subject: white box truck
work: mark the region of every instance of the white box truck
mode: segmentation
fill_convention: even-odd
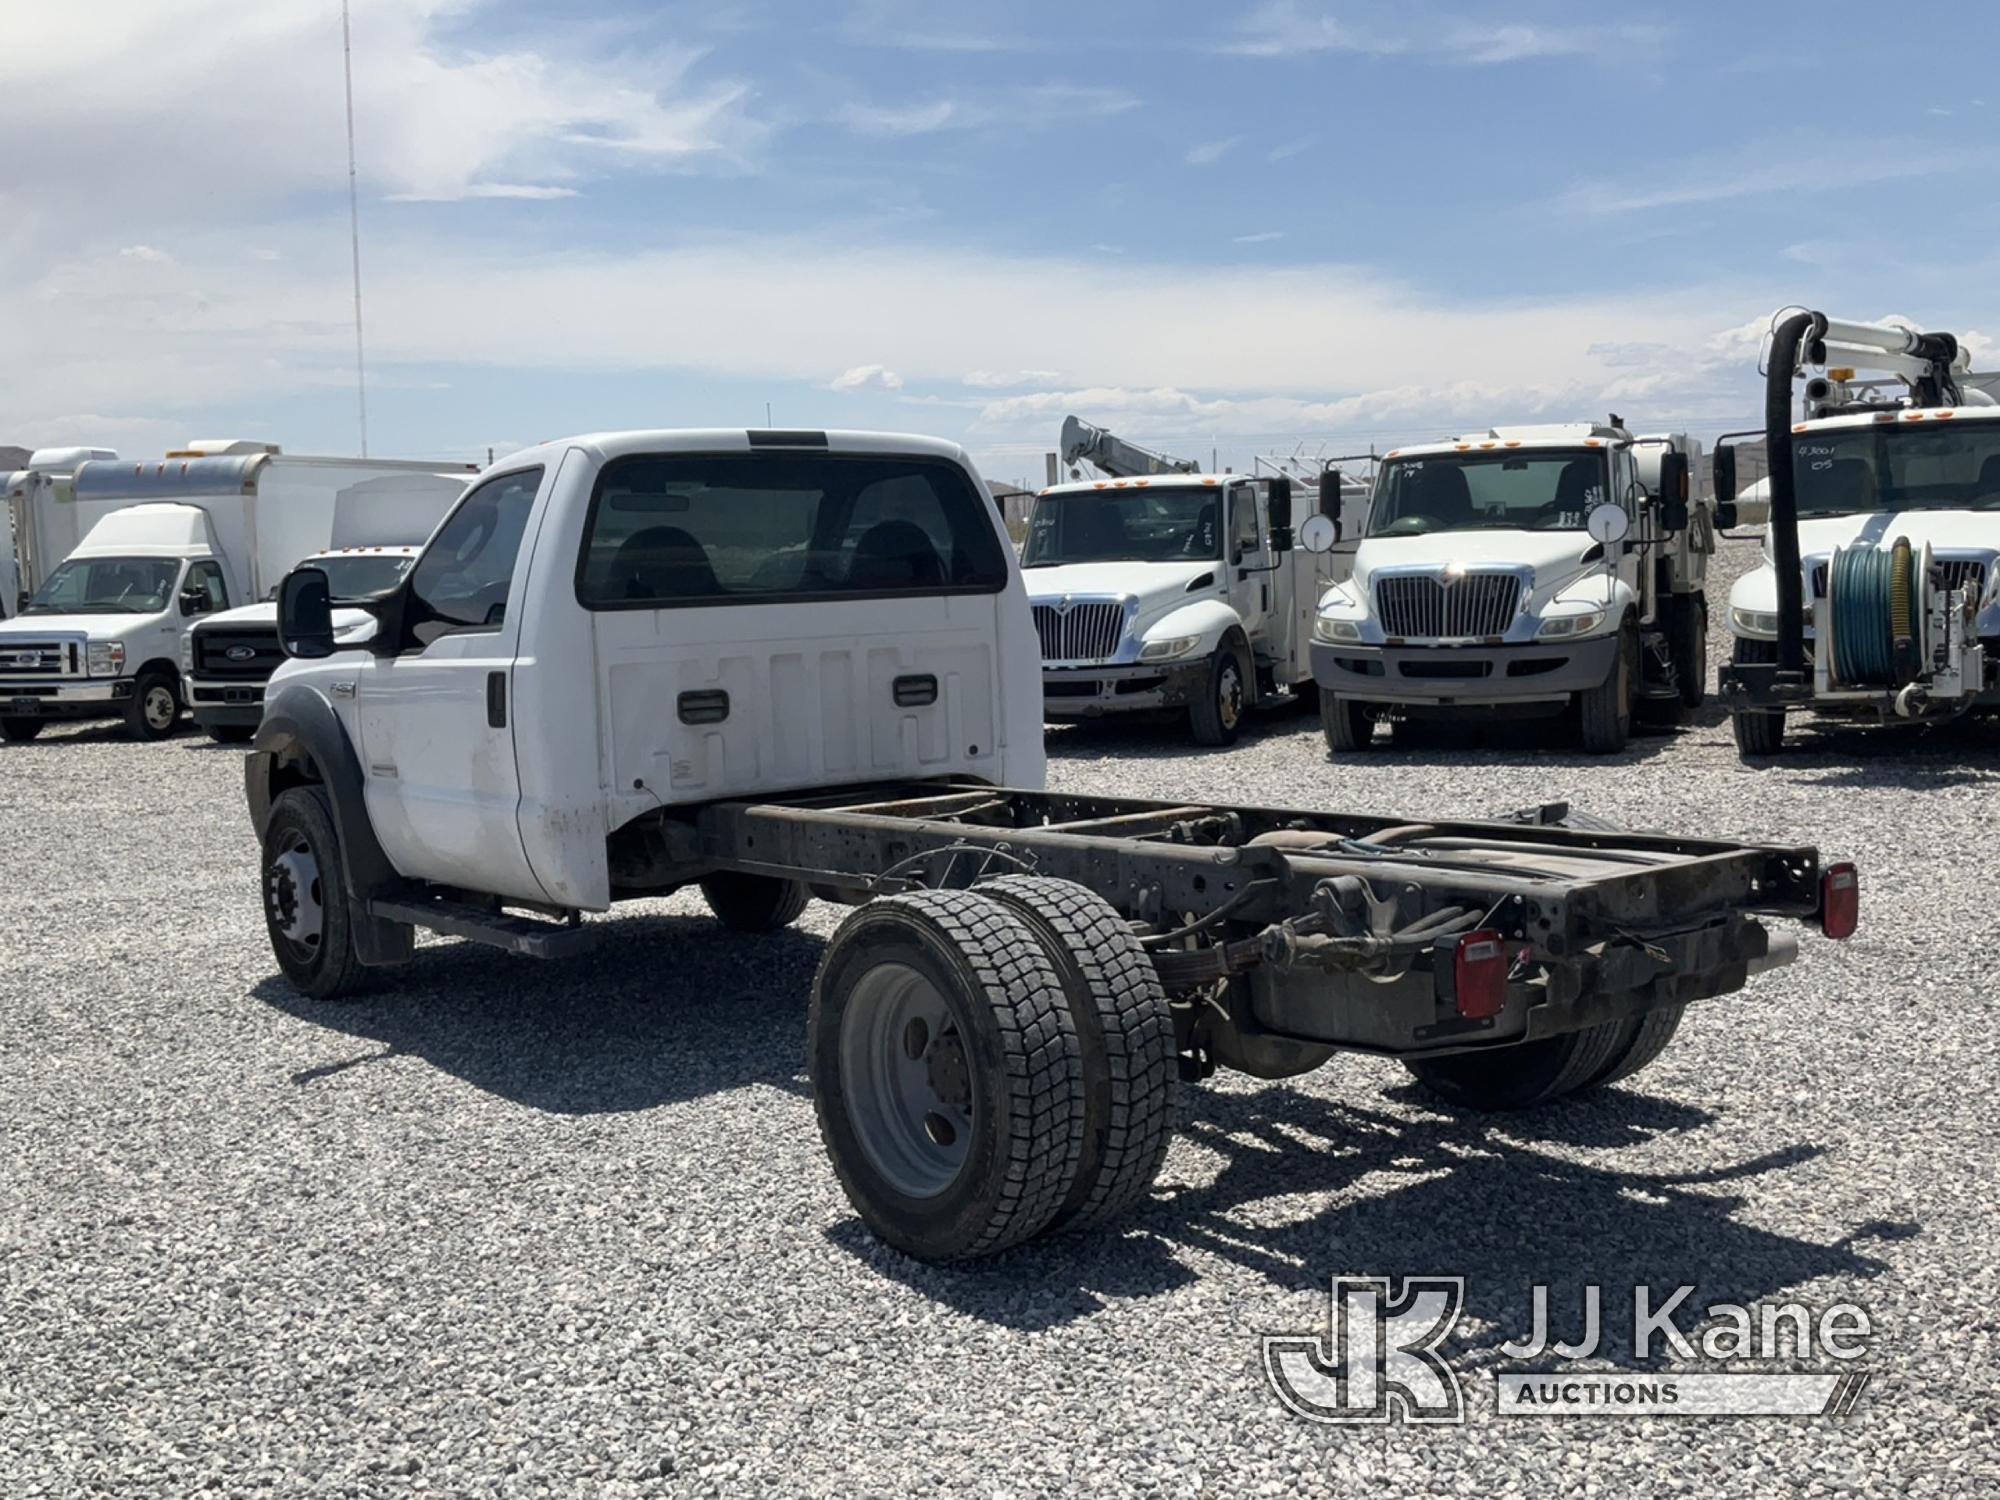
[[[474,468],[430,463],[287,456],[266,443],[202,441],[162,458],[136,461],[62,450],[45,469],[33,457],[15,509],[25,535],[30,598],[18,617],[0,623],[0,736],[9,742],[33,739],[47,722],[121,718],[135,737],[154,740],[175,731],[184,705],[181,638],[194,619],[264,596],[299,559],[328,547],[337,494],[365,481],[390,476],[418,477],[432,491],[456,493]]]

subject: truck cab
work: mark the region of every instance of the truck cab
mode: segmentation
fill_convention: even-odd
[[[1294,700],[1312,679],[1307,653],[1313,605],[1322,590],[1344,572],[1345,553],[1311,554],[1293,545],[1291,479],[1230,474],[1175,473],[1063,483],[1042,490],[1031,513],[1021,558],[1041,649],[1044,714],[1052,722],[1160,710],[1185,713],[1197,743],[1222,746],[1235,741],[1252,707]]]
[[[1400,447],[1383,457],[1350,576],[1324,595],[1314,623],[1311,657],[1330,749],[1350,753],[1369,748],[1379,719],[1460,720],[1555,715],[1575,706],[1585,747],[1597,753],[1622,748],[1641,700],[1696,707],[1706,690],[1706,563],[1714,538],[1711,507],[1689,500],[1689,477],[1699,448],[1683,436],[1635,437],[1620,425],[1579,423],[1497,428],[1448,442]]]
[[[205,510],[181,504],[143,504],[114,511],[96,523],[70,555],[51,570],[17,617],[0,624],[0,735],[11,742],[33,739],[47,722],[122,718],[135,738],[158,739],[174,731],[182,706],[179,672],[182,635],[195,618],[231,607],[239,588]]]

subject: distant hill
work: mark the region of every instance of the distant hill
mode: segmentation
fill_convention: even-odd
[[[0,474],[10,473],[25,467],[30,456],[30,450],[18,446],[0,445]]]

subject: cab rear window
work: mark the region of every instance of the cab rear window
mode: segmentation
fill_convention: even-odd
[[[1006,563],[990,517],[990,505],[956,464],[920,458],[818,454],[641,455],[612,460],[599,473],[578,566],[577,596],[587,608],[612,609],[999,591],[1006,584]]]

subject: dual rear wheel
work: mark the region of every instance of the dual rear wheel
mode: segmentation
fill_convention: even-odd
[[[1560,1036],[1497,1049],[1406,1062],[1407,1069],[1427,1091],[1451,1106],[1487,1111],[1521,1110],[1544,1105],[1566,1096],[1609,1085],[1636,1073],[1659,1057],[1678,1029],[1684,1006],[1669,1005]]]

